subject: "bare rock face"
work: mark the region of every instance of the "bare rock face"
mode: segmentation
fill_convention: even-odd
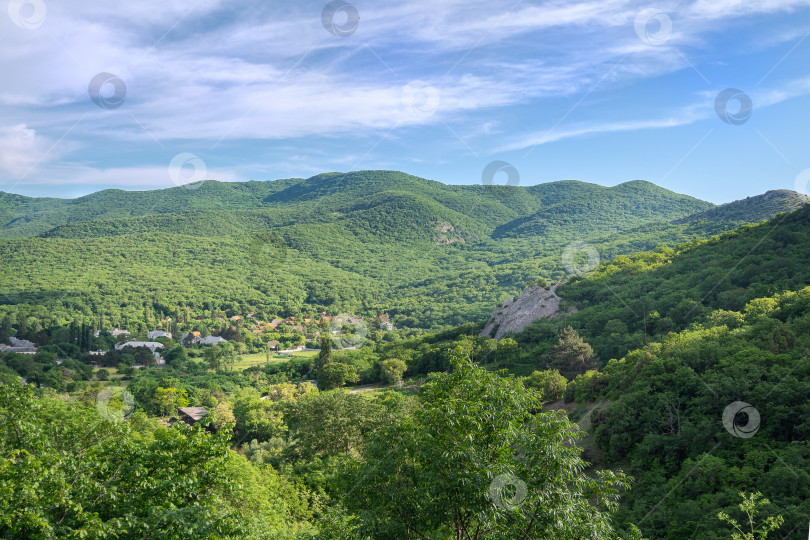
[[[509,332],[519,332],[525,328],[534,321],[540,318],[552,318],[565,313],[575,313],[577,308],[571,307],[565,312],[560,309],[561,298],[555,293],[558,283],[547,288],[536,286],[529,287],[516,299],[505,302],[494,310],[492,317],[483,330],[480,335],[486,337],[493,337],[499,340]]]

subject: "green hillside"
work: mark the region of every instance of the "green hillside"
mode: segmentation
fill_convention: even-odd
[[[74,200],[31,199],[5,195],[0,200],[0,216],[18,216],[3,223],[0,250],[4,263],[0,278],[0,303],[3,311],[64,322],[79,316],[143,324],[144,306],[163,316],[187,308],[195,313],[216,308],[231,315],[259,311],[269,314],[297,315],[325,310],[366,314],[389,313],[397,326],[436,328],[484,319],[494,304],[518,294],[529,280],[567,278],[560,256],[568,244],[582,239],[592,243],[605,261],[619,255],[690,240],[729,229],[733,222],[703,220],[676,225],[670,221],[711,208],[712,204],[668,191],[647,182],[635,181],[609,188],[571,180],[528,187],[494,186],[452,186],[392,171],[362,171],[269,182],[223,183],[208,181],[195,189],[177,188],[144,192],[104,191]]]
[[[614,538],[651,539],[728,539],[730,528],[717,517],[720,511],[738,517],[739,494],[763,493],[770,501],[758,508],[758,520],[777,516],[785,522],[774,538],[801,538],[810,508],[808,426],[810,298],[810,207],[729,231],[734,223],[708,217],[677,224],[663,219],[640,224],[631,212],[616,217],[626,230],[603,219],[567,223],[562,210],[553,220],[560,235],[494,237],[494,220],[457,205],[462,198],[506,216],[531,200],[587,217],[587,204],[630,205],[649,189],[653,201],[667,195],[644,183],[597,189],[603,195],[577,200],[591,185],[567,182],[510,194],[466,187],[429,194],[442,188],[418,179],[345,197],[336,176],[317,179],[319,195],[301,216],[307,196],[293,194],[276,208],[197,210],[62,224],[40,237],[0,241],[4,293],[0,331],[34,340],[41,346],[36,356],[0,351],[0,447],[12,458],[0,459],[8,486],[24,486],[24,499],[8,488],[0,500],[17,519],[0,520],[0,529],[18,537],[52,529],[60,534],[85,534],[100,527],[129,536],[316,538],[403,538],[417,521],[430,538],[459,537],[471,525],[489,537]],[[258,318],[311,313],[322,306],[329,312],[388,313],[398,326],[457,327],[430,334],[379,331],[358,350],[332,350],[326,339],[316,357],[268,361],[240,371],[226,368],[255,347],[253,324],[229,323],[226,318],[255,311]],[[494,302],[519,294],[527,280],[569,277],[556,291],[579,312],[537,322],[499,342],[478,333]],[[185,347],[164,337],[166,366],[148,367],[155,359],[146,349],[89,355],[96,346],[112,347],[109,337],[91,338],[92,325],[125,326],[141,336],[166,314],[180,323],[177,332],[213,328],[234,341],[213,347]],[[603,264],[573,279],[563,267],[560,253],[573,240],[586,240]],[[206,406],[213,428],[168,426],[184,406]],[[117,403],[101,390],[121,384],[130,394],[129,422],[114,422]],[[526,504],[492,504],[511,496],[502,484],[526,488]],[[364,385],[354,394],[339,389],[345,385]],[[134,474],[108,474],[127,466]]]
[[[742,223],[763,221],[781,212],[790,212],[810,203],[810,197],[790,190],[773,190],[760,195],[724,204],[698,214],[675,220],[675,223],[683,223],[701,220],[714,221],[737,221]]]

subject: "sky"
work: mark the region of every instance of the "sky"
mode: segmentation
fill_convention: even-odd
[[[374,169],[398,170],[450,184],[509,183],[525,186],[568,178],[611,186],[638,178],[718,204],[776,189],[810,190],[810,0],[715,0],[643,2],[615,0],[553,1],[510,0],[312,1],[141,0],[137,2],[90,2],[43,0],[11,0],[0,16],[0,191],[33,196],[76,197],[107,188],[134,190],[169,188],[206,179],[234,181],[306,178],[323,172]]]

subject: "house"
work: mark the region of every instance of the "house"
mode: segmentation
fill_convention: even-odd
[[[160,330],[152,330],[154,331],[151,331],[147,334],[147,338],[151,340],[158,338],[162,338],[161,337],[170,339],[172,338],[172,334],[171,333]]]
[[[271,322],[272,324],[277,325],[283,322],[283,320],[279,318],[274,318]]]
[[[130,332],[127,330],[123,330],[116,328],[111,331],[108,332],[111,336],[116,337],[123,335],[130,335]],[[94,337],[99,337],[101,333],[103,330],[101,331],[97,331],[93,333]]]
[[[379,326],[381,328],[379,329],[384,329],[389,331],[393,330],[393,324],[390,322],[381,322]]]
[[[158,342],[150,341],[126,341],[128,342],[119,343],[115,345],[115,350],[121,350],[126,347],[130,347],[134,348],[141,347],[148,347],[154,355],[156,349],[160,349],[164,348],[163,344]]]
[[[268,342],[268,347],[272,349],[277,350],[278,346],[279,346],[280,342],[276,340],[272,340]]]
[[[310,318],[305,318],[304,321],[305,323],[310,324],[312,321],[312,319]]]
[[[183,407],[178,409],[178,414],[180,417],[180,419],[190,425],[192,425],[199,421],[204,415],[208,413],[207,409],[203,407]]]
[[[238,321],[242,320],[242,317],[237,315],[235,315],[229,318],[231,319],[229,320],[234,321]]]
[[[96,350],[92,351],[89,351],[89,355],[94,356],[101,356],[106,354],[106,351],[100,350]]]
[[[219,336],[208,336],[199,340],[199,345],[216,345],[222,343],[226,343],[227,340]]]
[[[201,333],[198,331],[194,331],[182,334],[181,338],[181,342],[186,346],[194,345],[199,343],[201,339]]]
[[[5,352],[12,352],[20,354],[36,354],[37,350],[36,346],[31,341],[19,339],[14,337],[10,337],[11,346],[3,344],[0,344],[0,351]]]

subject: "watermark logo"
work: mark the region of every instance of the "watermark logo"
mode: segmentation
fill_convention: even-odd
[[[321,16],[321,20],[324,27],[331,34],[338,37],[348,37],[355,33],[359,25],[359,14],[355,7],[351,4],[342,0],[334,0],[326,5],[323,10]]]
[[[731,435],[741,438],[749,438],[754,436],[758,431],[760,424],[760,414],[753,406],[745,402],[739,401],[735,401],[727,406],[724,410],[722,416],[722,421],[725,428]],[[743,425],[737,424],[737,418],[741,413],[747,418],[747,422]]]
[[[518,170],[508,162],[498,160],[490,162],[482,171],[481,180],[483,185],[493,185],[495,177],[498,173],[505,173],[507,180],[505,185],[514,186],[518,186],[520,182],[520,176]]]
[[[29,30],[37,29],[43,24],[47,14],[47,5],[41,0],[11,0],[8,5],[8,12],[11,19],[14,24],[21,28]]]
[[[103,72],[96,75],[90,82],[88,88],[88,93],[93,102],[102,109],[113,110],[118,108],[124,103],[127,92],[127,88],[125,83],[119,76],[109,73]]]
[[[742,125],[748,121],[752,113],[753,103],[750,97],[741,90],[733,88],[729,88],[719,93],[715,100],[715,109],[716,113],[721,120],[728,124],[735,125]],[[729,105],[734,100],[740,107],[735,111],[731,111]]]
[[[406,111],[411,115],[420,118],[426,118],[432,116],[438,109],[440,101],[440,94],[438,89],[429,83],[420,80],[410,82],[403,87],[401,93],[401,102]]]
[[[808,195],[808,183],[810,183],[810,167],[800,172],[797,176],[794,182],[794,190],[799,193],[803,194]]]
[[[565,248],[562,255],[562,259],[563,265],[568,273],[572,275],[587,277],[592,274],[595,269],[600,263],[600,257],[598,251],[591,245],[582,241],[578,241],[568,244]],[[583,256],[588,259],[583,262]]]
[[[168,167],[168,172],[171,179],[174,184],[190,190],[195,190],[202,186],[207,176],[207,167],[204,161],[200,157],[195,154],[189,153],[178,153],[171,161]]]
[[[488,492],[489,497],[496,506],[508,511],[513,511],[521,507],[527,496],[528,492],[526,483],[514,475],[510,474],[501,474],[494,479],[490,485]]]
[[[368,334],[368,327],[361,317],[344,313],[335,317],[331,320],[329,330],[332,342],[335,347],[340,349],[351,348],[359,348],[363,345]]]
[[[101,416],[107,420],[115,422],[120,422],[129,418],[135,407],[135,403],[134,396],[122,387],[114,386],[106,386],[97,396],[96,403],[96,407]]]
[[[644,42],[651,45],[660,45],[666,42],[670,38],[672,31],[672,22],[669,16],[664,12],[654,8],[647,8],[638,13],[634,22],[635,31],[638,37]]]

